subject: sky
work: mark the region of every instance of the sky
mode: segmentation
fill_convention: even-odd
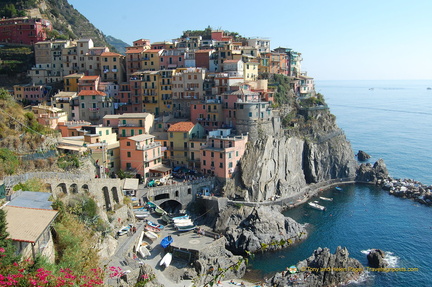
[[[268,1],[258,0],[238,1],[226,0],[208,1],[180,0],[123,0],[68,0],[70,4],[105,34],[120,39],[129,44],[138,39],[148,39],[152,42],[167,41],[180,37],[185,30],[202,30],[209,26],[214,29],[228,30],[249,38],[259,37],[271,39],[271,48],[285,47],[301,53],[303,58],[302,69],[317,80],[391,80],[432,79],[432,0],[311,0],[307,1],[277,0]]]

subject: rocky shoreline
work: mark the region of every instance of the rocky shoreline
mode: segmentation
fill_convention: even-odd
[[[357,182],[362,183],[374,184],[389,192],[389,194],[399,197],[413,200],[421,204],[432,206],[432,185],[425,185],[418,181],[411,179],[396,179],[389,176],[387,168],[383,160],[379,159],[373,166],[369,163],[365,164],[361,164],[358,170],[356,180]]]

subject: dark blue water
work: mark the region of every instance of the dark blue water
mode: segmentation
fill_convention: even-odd
[[[390,267],[418,268],[419,271],[387,273],[369,272],[360,286],[432,286],[432,250],[430,246],[432,242],[432,208],[423,206],[409,200],[394,197],[375,187],[366,185],[345,186],[342,192],[332,190],[326,191],[323,196],[334,198],[333,202],[319,201],[328,208],[325,212],[314,210],[304,205],[285,213],[301,223],[309,223],[309,237],[304,242],[279,252],[259,254],[254,258],[252,268],[262,276],[269,276],[310,256],[317,247],[328,247],[333,253],[338,245],[347,247],[351,256],[359,260],[363,265],[367,265],[366,254],[368,249],[378,248],[388,252]],[[338,124],[343,129],[355,152],[361,149],[372,155],[371,162],[383,157],[392,176],[398,178],[412,178],[428,184],[432,184],[432,177],[430,173],[432,162],[431,148],[432,136],[432,91],[426,88],[432,85],[432,81],[323,81],[316,84],[317,91],[324,94],[332,113],[336,115]]]

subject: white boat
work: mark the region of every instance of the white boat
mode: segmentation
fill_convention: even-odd
[[[149,216],[149,213],[148,212],[144,212],[138,213],[140,212],[136,212],[134,213],[136,218],[139,219],[144,219],[144,218]]]
[[[160,266],[166,265],[164,266],[167,267],[170,265],[170,264],[172,260],[172,255],[171,253],[167,253],[162,259],[160,262]]]
[[[159,236],[155,233],[151,231],[147,231],[144,233],[146,237],[152,240],[154,240],[158,238]]]
[[[144,258],[151,255],[150,251],[148,250],[146,245],[142,245],[140,246],[138,251],[140,255]]]
[[[333,201],[333,198],[329,198],[320,196],[319,198],[322,200],[327,201]]]
[[[315,209],[324,211],[326,209],[325,207],[313,202],[308,202],[308,205],[313,208]]]
[[[174,222],[175,227],[182,226],[188,226],[193,225],[193,224],[192,220],[188,219],[188,220],[179,221],[175,223]]]

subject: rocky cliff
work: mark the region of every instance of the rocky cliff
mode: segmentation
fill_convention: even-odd
[[[338,128],[334,117],[326,107],[319,109],[298,109],[296,119],[278,133],[260,136],[254,141],[249,142],[245,153],[239,164],[239,168],[232,181],[227,183],[225,190],[227,196],[232,197],[237,195],[248,201],[260,201],[275,197],[285,197],[293,195],[308,184],[339,178],[355,177],[357,165],[352,149],[343,132]]]
[[[237,254],[243,254],[247,251],[252,252],[256,252],[262,250],[274,250],[282,248],[294,243],[306,237],[307,233],[304,225],[298,223],[292,219],[280,213],[280,207],[274,206],[246,207],[248,206],[229,206],[220,213],[214,231],[224,233],[227,242],[226,243],[227,248]]]

